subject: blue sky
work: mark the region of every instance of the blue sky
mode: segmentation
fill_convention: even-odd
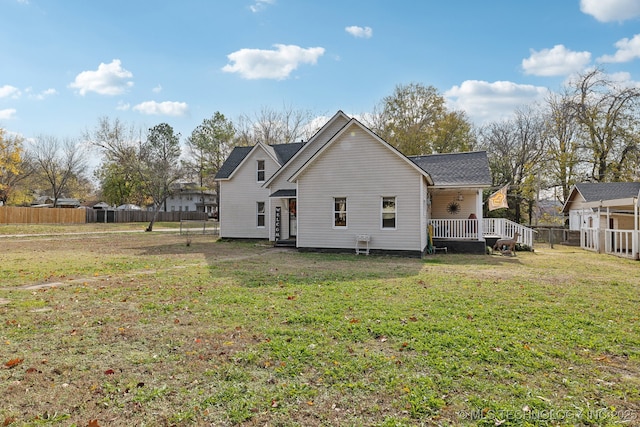
[[[419,83],[436,87],[453,108],[464,110],[476,124],[498,119],[519,106],[543,99],[548,92],[559,90],[568,77],[596,65],[632,84],[640,83],[640,1],[636,0],[423,0],[369,1],[359,0],[192,0],[170,1],[117,0],[101,1],[73,0],[0,0],[0,127],[28,138],[41,135],[78,139],[84,130],[94,128],[100,117],[118,118],[146,129],[165,121],[186,138],[197,125],[218,111],[233,120],[242,114],[253,116],[263,108],[308,110],[319,116],[331,116],[339,109],[350,115],[366,114],[399,84]]]

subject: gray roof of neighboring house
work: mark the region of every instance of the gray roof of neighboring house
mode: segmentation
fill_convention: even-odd
[[[582,195],[586,202],[591,202],[603,200],[612,200],[628,198],[638,196],[640,189],[640,182],[612,182],[610,183],[579,183],[575,185],[576,190]]]
[[[254,147],[252,146],[246,146],[242,147],[235,147],[225,161],[216,175],[214,179],[225,179],[230,177],[235,170]],[[283,165],[302,147],[303,143],[299,142],[300,143],[280,144],[271,145],[280,164]]]
[[[428,155],[424,156],[411,156],[408,158],[429,174],[434,182],[434,186],[449,186],[472,185],[489,186],[493,183],[489,167],[487,155],[485,151],[478,151],[474,152],[452,153]]]

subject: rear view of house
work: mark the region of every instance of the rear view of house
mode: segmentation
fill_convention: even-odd
[[[260,143],[252,147],[236,147],[226,160],[216,178],[220,185],[220,235],[224,238],[246,238],[267,239],[278,244],[289,244],[303,250],[352,251],[361,243],[370,251],[423,255],[433,243],[446,246],[455,252],[485,253],[484,229],[488,228],[482,218],[482,190],[492,185],[486,152],[440,154],[428,156],[407,157],[358,121],[339,110],[308,142],[270,146]]]

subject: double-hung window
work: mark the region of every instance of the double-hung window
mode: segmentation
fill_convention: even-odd
[[[264,182],[265,180],[265,161],[263,160],[257,160],[257,182]]]
[[[265,202],[257,202],[257,227],[265,227]]]
[[[396,206],[396,197],[382,197],[381,214],[381,225],[382,229],[396,229],[396,219],[397,213]]]
[[[333,223],[334,227],[347,227],[347,201],[346,197],[334,197],[333,219]]]

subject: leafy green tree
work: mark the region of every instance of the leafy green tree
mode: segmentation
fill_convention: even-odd
[[[33,166],[29,158],[28,153],[25,152],[22,138],[15,136],[8,136],[4,129],[0,128],[0,205],[6,205],[12,194],[16,191],[18,184],[30,175],[33,171]]]
[[[185,167],[188,174],[196,178],[200,188],[203,191],[208,188],[215,188],[217,193],[217,183],[213,178],[230,152],[235,134],[235,129],[232,122],[228,120],[222,113],[216,112],[211,118],[203,120],[202,124],[195,128],[190,137],[187,138],[186,143],[188,151],[188,158],[185,163]]]
[[[85,140],[98,149],[103,157],[100,167],[94,172],[100,183],[102,195],[107,203],[117,205],[131,203],[143,206],[146,200],[142,183],[140,171],[142,136],[141,131],[134,126],[126,124],[117,118],[113,120],[107,117],[101,117],[94,129],[90,131],[86,131],[84,135]]]
[[[180,144],[180,133],[176,134],[171,126],[164,122],[150,129],[145,142],[141,145],[140,160],[140,169],[141,181],[144,186],[146,194],[153,200],[154,214],[146,230],[152,232],[159,210],[171,193],[173,185],[184,176],[179,160],[181,151]]]
[[[95,171],[95,176],[99,180],[102,196],[105,202],[111,205],[135,204],[142,206],[145,204],[144,192],[139,173],[131,168],[131,163],[120,163],[111,161],[103,164]]]
[[[398,85],[392,95],[386,97],[374,109],[374,113],[365,120],[370,128],[389,143],[406,155],[422,155],[435,153],[469,151],[474,139],[472,129],[464,113],[447,110],[444,97],[432,86],[425,86],[421,84],[412,83],[407,85]]]

